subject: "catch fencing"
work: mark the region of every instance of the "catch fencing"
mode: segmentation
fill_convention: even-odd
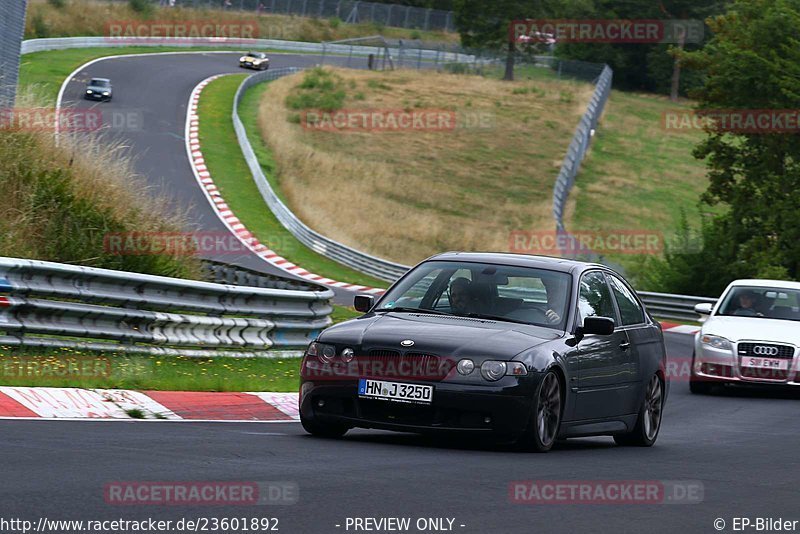
[[[170,6],[214,9],[253,12],[257,14],[270,14],[332,19],[336,19],[346,23],[371,23],[379,27],[383,26],[430,31],[456,32],[454,12],[450,11],[431,9],[395,4],[347,0],[174,0],[150,0],[155,4],[166,7]],[[128,0],[115,0],[120,2]]]
[[[282,354],[268,349],[302,349],[330,324],[332,290],[319,287],[304,291],[235,286],[31,260],[0,257],[0,346],[68,347],[115,352],[131,352],[198,357],[230,356],[239,357],[268,357]]]

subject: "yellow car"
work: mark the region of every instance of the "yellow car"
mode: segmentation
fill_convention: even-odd
[[[269,67],[269,58],[267,58],[266,54],[259,52],[249,52],[240,58],[239,62],[241,68],[249,68],[259,70],[267,70]]]

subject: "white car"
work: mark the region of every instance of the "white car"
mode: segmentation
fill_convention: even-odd
[[[708,393],[715,384],[742,383],[800,385],[800,283],[774,280],[739,280],[730,284],[716,304],[697,304],[694,311],[705,316],[709,316],[696,336],[690,383],[691,393]]]

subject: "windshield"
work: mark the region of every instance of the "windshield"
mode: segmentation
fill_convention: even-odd
[[[89,85],[99,87],[109,87],[110,85],[109,81],[106,80],[92,79],[89,84]]]
[[[523,267],[463,262],[426,262],[419,266],[382,298],[376,311],[419,311],[498,320],[544,326],[563,330],[566,322],[568,297],[570,288],[570,276],[566,273]]]
[[[255,53],[251,52],[247,54],[248,57],[252,57],[254,58],[261,59],[265,56],[264,55],[263,53]]]
[[[800,321],[800,290],[776,288],[738,286],[733,288],[726,296],[717,313],[721,316],[740,316]]]

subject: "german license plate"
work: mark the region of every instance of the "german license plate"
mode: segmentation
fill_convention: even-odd
[[[744,357],[742,360],[742,366],[746,367],[762,369],[788,370],[789,360],[754,357]]]
[[[410,384],[367,379],[359,379],[358,393],[360,397],[399,402],[423,404],[432,404],[433,386],[416,384]]]

